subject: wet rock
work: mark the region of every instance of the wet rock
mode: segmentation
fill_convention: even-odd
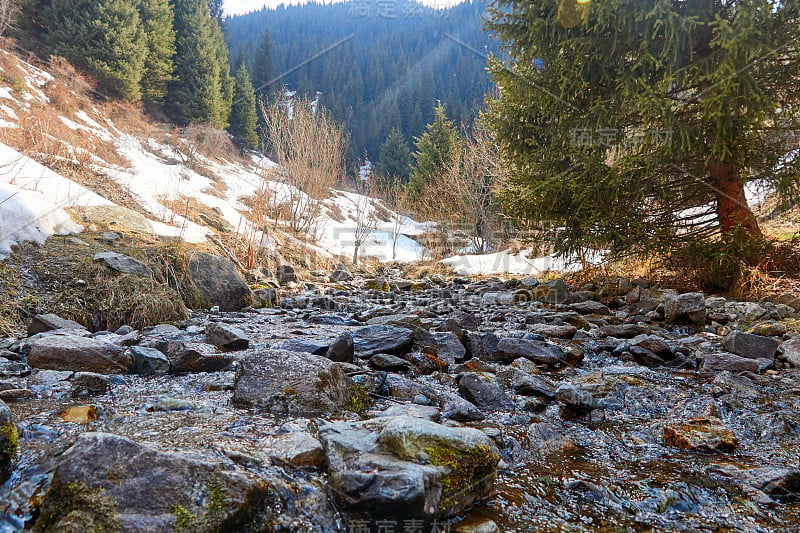
[[[103,263],[108,267],[118,272],[128,274],[133,274],[146,277],[152,277],[152,272],[146,264],[136,259],[126,255],[114,252],[107,251],[98,253],[93,256],[93,261]]]
[[[457,514],[478,500],[488,495],[493,485],[500,456],[494,444],[483,432],[469,428],[452,428],[421,419],[409,417],[377,418],[366,422],[346,422],[330,424],[320,427],[319,432],[328,460],[330,481],[336,501],[345,509],[381,518],[446,518]]]
[[[160,351],[154,348],[139,346],[132,346],[129,351],[132,361],[131,368],[131,372],[144,375],[161,375],[169,373],[170,369],[170,363],[167,357]]]
[[[562,454],[576,451],[579,449],[573,440],[569,438],[563,428],[559,427],[554,424],[545,422],[531,424],[528,429],[527,434],[531,449],[531,452],[538,456],[545,457],[552,454]]]
[[[445,361],[433,355],[419,352],[413,352],[406,357],[413,366],[415,372],[421,375],[426,375],[435,372],[446,372],[450,365]]]
[[[790,364],[796,368],[800,368],[800,336],[794,336],[782,343],[781,347],[784,357]]]
[[[174,373],[183,373],[216,372],[222,371],[230,367],[234,359],[230,354],[218,353],[214,347],[210,345],[202,343],[186,343],[184,347],[178,351],[170,358],[171,370]]]
[[[381,370],[406,370],[410,368],[411,364],[409,361],[398,357],[387,354],[376,354],[369,359],[369,362],[372,367]]]
[[[353,382],[345,373],[341,365],[323,357],[305,353],[274,349],[268,349],[249,355],[241,360],[236,372],[233,402],[236,407],[255,407],[265,409],[278,414],[287,413],[297,416],[307,415],[312,416],[334,412],[346,408],[353,392]]]
[[[362,324],[356,320],[336,315],[318,315],[310,318],[309,322],[316,324],[324,325],[345,326],[357,326]]]
[[[588,301],[574,303],[569,305],[568,309],[575,311],[581,314],[612,315],[612,311],[605,305],[599,302],[592,300],[586,300]]]
[[[498,359],[505,362],[509,362],[521,357],[528,359],[537,363],[548,365],[555,365],[565,362],[565,355],[563,351],[560,347],[543,341],[513,338],[504,338],[499,341],[497,348]]]
[[[756,372],[759,368],[759,362],[754,359],[745,358],[726,352],[716,352],[703,355],[701,370],[709,372],[729,371],[734,373],[747,372]]]
[[[450,364],[454,364],[463,360],[466,356],[466,349],[457,336],[453,332],[437,332],[432,334],[437,345],[437,353],[438,357],[446,361]]]
[[[677,296],[668,295],[664,301],[664,310],[665,320],[672,323],[679,322],[686,322],[696,325],[704,325],[706,316],[705,296],[701,293],[694,292],[681,294]]]
[[[468,332],[466,338],[466,352],[469,357],[473,358],[477,358],[483,361],[494,361],[499,357],[497,352],[499,340],[497,336],[493,333],[484,333]]]
[[[371,318],[367,322],[368,325],[387,325],[411,329],[422,326],[422,322],[419,316],[412,314],[391,314],[389,315],[383,315]]]
[[[710,452],[715,451],[731,451],[736,447],[738,440],[728,427],[719,419],[715,417],[691,417],[685,421],[666,425],[663,430],[662,441],[664,445],[678,448]]]
[[[723,347],[728,351],[745,358],[752,359],[765,359],[774,360],[775,354],[779,345],[778,340],[735,330],[723,338]]]
[[[560,279],[556,279],[556,280],[536,286],[533,290],[533,297],[548,304],[562,304],[567,302],[570,297],[570,292],[568,287],[564,281]]]
[[[29,365],[21,361],[11,361],[0,356],[0,376],[5,377],[22,377],[30,375],[32,371]]]
[[[243,350],[249,347],[250,341],[246,334],[240,329],[232,325],[221,322],[210,322],[205,329],[205,338],[206,342],[227,350]]]
[[[610,325],[599,327],[597,333],[599,337],[611,337],[625,339],[633,338],[643,333],[647,330],[644,326],[637,324],[620,324],[616,325]]]
[[[582,499],[582,500],[594,502],[603,502],[609,500],[609,493],[605,488],[601,487],[596,484],[586,480],[579,479],[577,480],[569,480],[564,483],[565,490]]]
[[[69,422],[81,424],[86,424],[89,422],[97,420],[98,414],[96,406],[92,405],[85,405],[81,406],[72,406],[59,413],[59,418],[65,422]]]
[[[97,339],[65,335],[52,335],[35,340],[31,345],[31,350],[28,356],[28,364],[36,368],[43,369],[81,371],[109,374],[114,373],[124,373],[128,371],[131,362],[130,357],[121,347]]]
[[[36,523],[36,531],[48,532],[80,530],[169,532],[178,530],[203,532],[222,531],[251,531],[253,521],[269,525],[277,513],[269,509],[280,501],[279,487],[273,487],[271,481],[224,468],[221,464],[183,455],[160,452],[123,437],[105,433],[84,433],[60,458],[53,474],[53,479],[43,500],[41,514]]]
[[[345,270],[335,270],[329,274],[329,279],[332,283],[336,283],[347,282],[352,281],[353,278],[351,274]]]
[[[405,404],[401,405],[394,405],[383,411],[376,414],[376,417],[385,417],[408,416],[436,422],[440,421],[441,415],[439,408],[433,406],[429,406],[409,404]]]
[[[268,438],[262,443],[264,451],[273,463],[294,467],[313,467],[320,468],[324,467],[325,457],[322,445],[319,440],[305,432],[297,431]]]
[[[163,397],[158,399],[146,407],[147,411],[154,412],[186,411],[194,410],[197,407],[196,404],[190,401],[177,398]]]
[[[749,469],[740,469],[727,465],[710,465],[706,470],[712,479],[718,480],[733,481],[747,485],[782,502],[794,502],[800,500],[800,469],[775,466],[771,466]]]
[[[70,393],[73,398],[103,394],[109,389],[109,379],[106,375],[88,372],[76,372],[72,378],[71,383],[71,389]]]
[[[486,414],[478,408],[474,404],[455,394],[446,393],[442,401],[442,405],[441,418],[464,422],[485,420]]]
[[[527,374],[521,371],[514,371],[511,381],[511,385],[517,394],[528,396],[535,396],[552,400],[555,396],[555,387],[550,381],[544,378]]]
[[[493,520],[485,518],[469,518],[451,527],[451,531],[454,533],[500,533],[500,528]]]
[[[476,406],[483,409],[503,411],[512,410],[515,406],[513,401],[503,391],[500,387],[495,384],[482,380],[477,374],[471,373],[465,373],[458,380],[458,388],[461,395]]]
[[[567,324],[562,325],[548,324],[532,324],[529,329],[533,332],[544,337],[559,338],[568,339],[573,337],[577,331],[577,327]]]
[[[637,363],[650,368],[661,366],[665,361],[653,352],[641,346],[631,346],[629,351]]]
[[[193,282],[209,307],[218,306],[221,311],[233,311],[241,309],[254,301],[254,296],[233,262],[228,258],[201,252],[193,252],[188,261],[189,271]]]
[[[272,287],[264,287],[264,288],[255,289],[254,293],[258,299],[262,302],[262,305],[269,306],[273,306],[277,305],[278,301],[278,293],[276,289]]]
[[[75,329],[76,330],[85,330],[84,326],[71,320],[64,319],[54,314],[38,314],[33,317],[32,321],[27,330],[27,336],[30,337],[38,333],[62,329],[67,330]]]
[[[11,463],[16,453],[17,447],[17,429],[13,422],[11,411],[4,402],[0,399],[0,482],[4,481],[8,475]]]
[[[321,340],[316,339],[292,338],[274,345],[274,348],[290,351],[311,353],[315,355],[322,355],[326,353],[330,346],[328,343]]]
[[[354,343],[354,349],[357,354],[362,357],[368,357],[380,353],[384,353],[394,355],[404,355],[412,348],[413,332],[409,329],[385,325],[374,325],[352,330],[351,333]]]
[[[325,357],[335,362],[350,363],[353,361],[355,352],[354,345],[354,340],[351,334],[346,332],[338,336],[331,344],[325,353]]]
[[[276,278],[280,284],[284,284],[297,281],[297,276],[294,268],[291,265],[285,264],[279,266],[276,270]]]
[[[569,383],[562,383],[555,389],[555,398],[569,409],[578,412],[585,412],[602,407],[597,400],[591,393],[580,389],[574,385]]]

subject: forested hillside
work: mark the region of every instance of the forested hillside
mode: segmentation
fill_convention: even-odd
[[[351,136],[350,156],[362,157],[365,152],[374,160],[378,158],[379,147],[393,128],[399,127],[409,142],[422,133],[426,124],[432,120],[436,100],[441,100],[449,117],[457,124],[470,122],[489,87],[485,55],[497,46],[481,29],[481,17],[485,10],[484,2],[466,2],[445,10],[437,10],[403,0],[395,2],[357,1],[328,5],[314,4],[266,9],[225,19],[225,33],[233,64],[243,59],[252,73],[264,70],[263,40],[266,31],[271,42],[272,75],[266,76],[271,80],[281,76],[288,87],[312,98],[320,91],[322,103],[336,119],[345,124]]]

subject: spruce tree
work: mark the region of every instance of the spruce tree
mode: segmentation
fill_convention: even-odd
[[[226,53],[221,31],[216,21],[210,16],[208,6],[205,0],[174,0],[176,44],[175,69],[172,82],[169,83],[165,109],[172,119],[180,125],[187,125],[191,123],[208,123],[221,128],[225,127],[230,109],[233,91]]]
[[[452,122],[447,117],[443,106],[440,101],[434,109],[434,120],[426,126],[426,130],[419,138],[415,139],[414,167],[411,172],[407,190],[409,200],[413,202],[418,198],[426,183],[441,174],[455,162],[460,152],[461,144],[456,130]]]
[[[393,179],[404,183],[408,181],[412,163],[412,156],[409,148],[402,133],[398,128],[394,128],[389,134],[380,148],[379,160],[376,166],[376,170],[379,175]]]
[[[148,50],[145,62],[144,74],[141,83],[142,97],[145,103],[151,105],[159,107],[163,105],[167,90],[167,85],[171,80],[174,67],[175,43],[175,32],[173,26],[174,17],[172,9],[167,0],[140,0],[139,12],[142,23]]]
[[[254,56],[252,66],[253,76],[252,80],[257,96],[262,99],[268,100],[279,91],[281,83],[276,80],[276,72],[273,61],[273,50],[271,38],[268,30],[265,30]]]
[[[138,13],[133,3],[128,0],[52,0],[42,11],[42,21],[45,28],[44,40],[49,54],[62,56],[75,66],[98,79],[100,91],[109,96],[136,101],[141,95],[140,84],[144,71],[145,57],[147,53],[144,35]]]
[[[228,130],[240,146],[251,149],[258,148],[258,138],[256,134],[257,115],[256,110],[256,96],[245,65],[241,63],[238,68],[234,80],[234,96]]]
[[[758,250],[762,233],[745,197],[745,184],[756,179],[787,196],[800,190],[797,157],[788,157],[795,148],[800,96],[796,87],[800,66],[796,44],[800,31],[800,2],[794,0],[675,2],[671,0],[621,0],[601,2],[497,0],[492,9],[489,28],[503,40],[511,60],[505,63],[493,58],[489,68],[500,89],[499,99],[490,102],[491,121],[510,180],[502,195],[507,210],[540,229],[550,231],[558,252],[571,253],[587,248],[623,253],[670,251],[682,246]]]

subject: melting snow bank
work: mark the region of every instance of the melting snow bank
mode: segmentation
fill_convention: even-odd
[[[513,254],[506,250],[501,252],[479,255],[463,255],[453,256],[442,260],[441,263],[451,266],[458,275],[481,275],[500,274],[539,275],[549,271],[568,272],[573,272],[581,269],[581,263],[573,259],[558,258],[553,256],[533,257],[529,258],[525,250],[517,254]]]
[[[83,230],[82,226],[74,223],[65,211],[49,201],[40,193],[23,189],[6,183],[0,183],[0,259],[5,259],[11,252],[11,247],[23,241],[31,241],[41,244],[51,235],[64,235],[77,233]]]

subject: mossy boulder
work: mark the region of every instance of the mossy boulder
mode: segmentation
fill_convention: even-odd
[[[0,482],[4,481],[10,472],[10,466],[17,450],[17,431],[13,421],[11,412],[7,405],[0,399]]]
[[[359,422],[340,422],[320,427],[319,432],[328,460],[330,483],[339,505],[346,509],[380,518],[393,517],[430,519],[456,516],[477,501],[489,495],[495,481],[500,457],[496,447],[483,432],[469,428],[452,428],[428,420],[407,416],[394,416]]]

